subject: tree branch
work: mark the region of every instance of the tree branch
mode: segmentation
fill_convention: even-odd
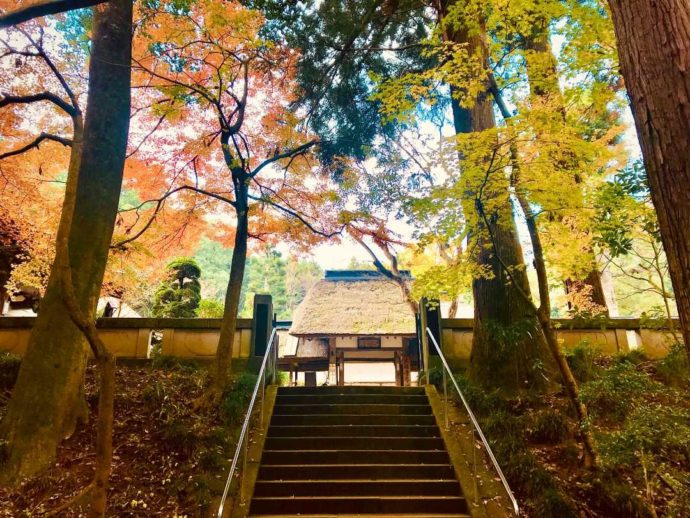
[[[0,108],[12,105],[13,104],[30,104],[35,102],[46,101],[51,102],[63,110],[70,116],[74,116],[76,112],[74,107],[53,93],[45,91],[45,92],[23,96],[15,96],[10,94],[4,93],[2,99],[0,99]]]
[[[10,12],[0,15],[0,28],[4,28],[19,24],[36,18],[78,9],[83,8],[91,7],[105,2],[107,0],[42,0],[37,2]]]
[[[34,148],[38,148],[44,140],[49,140],[57,142],[65,146],[72,146],[73,142],[72,140],[47,133],[41,133],[35,140],[20,148],[1,154],[0,155],[0,160],[1,160],[24,153]]]
[[[277,154],[261,163],[256,169],[249,174],[250,179],[257,176],[260,171],[269,165],[278,161],[285,158],[289,158],[304,153],[314,146],[321,142],[317,140],[314,140],[307,143],[292,149],[283,153]]]

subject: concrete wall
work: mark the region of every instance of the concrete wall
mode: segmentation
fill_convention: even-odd
[[[562,346],[567,349],[575,346],[583,341],[587,341],[590,345],[598,347],[604,354],[624,353],[635,349],[639,349],[652,358],[660,358],[665,356],[674,340],[672,334],[666,329],[641,329],[639,319],[611,319],[604,323],[591,323],[579,322],[569,319],[554,319],[554,324],[557,328],[557,336]],[[462,361],[470,359],[473,319],[442,319],[443,346],[445,355],[450,359]]]
[[[163,354],[184,358],[211,358],[215,353],[220,331],[220,319],[166,319],[144,318],[107,318],[98,320],[99,332],[107,347],[118,357],[133,358],[148,358],[151,336],[154,331],[162,334],[161,350]],[[35,317],[0,318],[0,350],[22,355],[26,349]],[[252,330],[252,319],[239,319],[237,325],[233,358],[246,358],[250,356]]]
[[[99,320],[98,326],[105,343],[118,357],[137,358],[147,358],[151,334],[154,330],[162,333],[162,354],[186,358],[209,358],[214,355],[220,329],[220,319],[182,319],[111,318]],[[554,321],[558,328],[557,335],[565,348],[574,346],[584,339],[600,349],[608,355],[640,348],[652,358],[664,357],[673,338],[667,330],[642,329],[638,319],[611,319],[602,326],[561,319]],[[461,361],[469,359],[472,339],[472,319],[442,319],[443,345],[446,356],[450,359]],[[0,317],[0,350],[20,355],[26,350],[34,317]],[[240,319],[237,325],[234,358],[249,358],[251,350],[251,319]],[[336,343],[338,348],[356,349],[356,337],[338,337]],[[395,336],[382,338],[382,348],[402,347],[402,337]],[[281,333],[281,343],[286,338],[285,333]],[[279,323],[289,326],[289,322]]]

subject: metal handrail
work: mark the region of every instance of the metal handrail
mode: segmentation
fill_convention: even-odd
[[[520,515],[517,501],[487,441],[475,416],[468,404],[454,377],[452,372],[439,345],[430,329],[426,326],[426,331],[438,353],[442,363],[445,369],[444,374],[444,393],[446,389],[445,373],[447,372],[468,414],[473,425],[485,448],[511,502],[516,516]],[[448,428],[448,413],[446,408],[445,412],[446,428]],[[447,405],[447,393],[445,397]]]
[[[272,357],[272,380],[275,380],[276,375],[277,357],[277,350],[274,346],[276,334],[278,327],[274,327],[270,336],[259,372],[258,377],[247,411],[240,434],[227,479],[217,513],[217,518],[222,518],[223,513],[226,500],[228,496],[232,482],[244,444],[245,448],[244,463],[246,466],[246,440],[256,400],[260,387],[262,395],[261,402],[262,406],[261,417],[261,423],[263,427],[263,404],[265,384],[264,379],[269,357]],[[244,468],[242,471],[242,477],[244,477]],[[242,486],[239,491],[242,492]]]

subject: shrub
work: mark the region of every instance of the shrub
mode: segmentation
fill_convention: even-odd
[[[610,470],[600,470],[590,473],[587,481],[589,486],[587,493],[589,505],[601,516],[637,518],[650,518],[652,515],[647,505],[635,492],[631,485],[623,481],[620,475]]]
[[[257,379],[256,375],[248,372],[244,372],[236,378],[231,386],[225,393],[222,400],[221,407],[222,414],[226,423],[233,424],[238,423],[244,417],[246,407],[256,384]]]
[[[560,412],[553,410],[545,410],[536,413],[532,416],[528,425],[527,433],[530,441],[535,443],[556,444],[561,442],[567,438],[570,432],[566,418]]]
[[[599,374],[600,370],[595,361],[602,356],[600,349],[589,344],[588,340],[581,340],[574,348],[565,351],[566,359],[574,375],[579,382],[584,382],[593,380]]]
[[[674,386],[683,386],[690,383],[690,363],[688,360],[687,352],[683,344],[675,343],[671,347],[667,356],[656,364],[657,371],[667,384]]]
[[[541,493],[534,501],[533,508],[533,515],[537,518],[575,518],[579,516],[572,503],[565,498],[564,495],[554,488],[549,488]]]
[[[633,349],[628,352],[624,353],[620,353],[615,356],[615,360],[619,363],[629,363],[633,365],[638,365],[649,360],[649,359],[646,355],[642,349]]]
[[[652,381],[644,372],[640,372],[633,363],[622,361],[602,373],[599,378],[582,385],[580,392],[581,399],[588,407],[591,415],[609,419],[615,421],[622,421],[635,404],[635,400],[642,396],[646,396],[659,391],[663,386]]]
[[[639,467],[639,457],[642,452],[651,453],[671,462],[690,467],[690,410],[656,403],[637,406],[628,416],[622,429],[599,435],[599,446],[603,461],[610,466],[623,467]]]

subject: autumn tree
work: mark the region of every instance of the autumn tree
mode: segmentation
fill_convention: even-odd
[[[687,0],[639,1],[608,0],[615,29],[620,65],[629,97],[642,150],[653,203],[657,213],[662,241],[667,255],[686,348],[690,356],[690,194],[686,187],[690,182],[690,157],[686,151],[690,146],[690,121],[688,102],[690,95],[690,81],[686,69],[690,51],[690,4]]]
[[[185,135],[179,134],[184,145],[175,152],[184,173],[174,177],[176,182],[156,201],[156,209],[172,195],[180,193],[211,200],[231,209],[234,214],[233,252],[212,386],[209,390],[209,399],[213,402],[224,390],[230,368],[236,324],[250,236],[263,237],[275,223],[289,231],[305,228],[314,236],[333,234],[328,225],[336,223],[316,213],[328,198],[328,190],[315,174],[309,155],[318,142],[296,128],[296,118],[285,109],[290,99],[295,52],[288,47],[268,44],[257,35],[263,23],[262,15],[231,2],[220,4],[209,1],[201,1],[175,10],[167,8],[165,4],[148,6],[142,33],[156,38],[147,45],[142,43],[135,55],[137,78],[153,95],[152,106],[173,106],[168,115],[186,123]],[[300,187],[306,181],[313,181],[313,189],[308,192]],[[266,227],[249,228],[252,221],[261,220]],[[282,174],[271,173],[274,169],[285,170]]]

